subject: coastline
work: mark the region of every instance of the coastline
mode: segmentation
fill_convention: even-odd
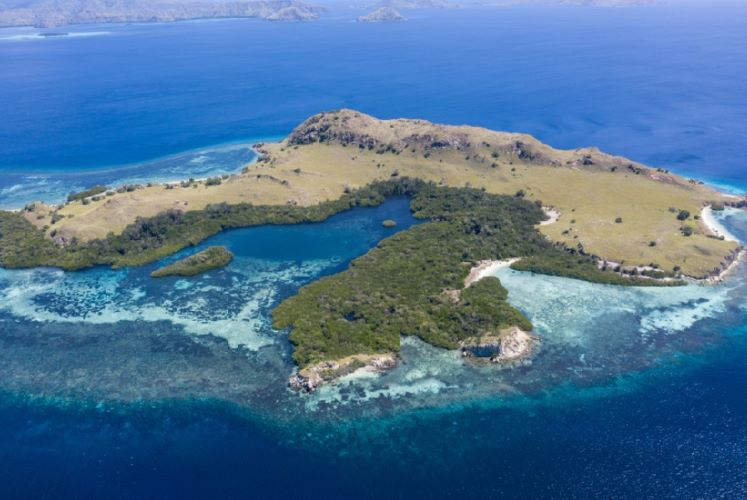
[[[742,264],[747,253],[747,249],[740,247],[730,258],[726,260],[719,271],[708,277],[691,281],[697,284],[708,285],[717,285],[725,283],[728,277]]]
[[[248,141],[240,141],[193,149],[136,162],[101,168],[86,168],[69,170],[59,167],[24,172],[20,169],[11,167],[7,170],[0,169],[0,210],[18,212],[31,203],[41,203],[56,209],[66,207],[69,193],[83,191],[94,185],[105,185],[113,192],[123,186],[133,185],[162,187],[177,185],[188,178],[203,179],[220,176],[240,174],[247,166],[255,164],[257,159],[255,145],[268,142],[259,138]]]
[[[532,356],[540,342],[539,338],[516,326],[501,330],[498,334],[468,339],[460,343],[459,350],[463,358],[475,363],[489,362],[489,363],[507,366],[512,366],[523,361]]]
[[[706,205],[701,211],[701,220],[708,230],[714,235],[725,240],[740,243],[739,239],[731,233],[717,220],[713,212],[713,209],[711,205]]]
[[[322,361],[298,370],[289,377],[288,385],[291,389],[301,392],[311,393],[322,385],[336,382],[344,377],[350,377],[367,373],[379,373],[396,367],[398,359],[396,353],[374,354],[364,354],[352,355],[341,359]]]
[[[478,265],[472,268],[469,273],[464,282],[464,288],[467,288],[481,279],[492,275],[498,270],[502,268],[507,267],[520,260],[520,258],[508,258],[510,259],[496,260],[488,260],[480,261]]]
[[[701,212],[701,220],[703,224],[713,235],[726,241],[736,242],[740,245],[722,264],[721,268],[705,278],[693,281],[698,284],[711,285],[723,284],[727,279],[743,262],[747,251],[742,245],[740,240],[718,221],[711,205],[706,205]],[[729,196],[736,198],[736,196]]]
[[[460,343],[459,349],[463,358],[476,362],[486,358],[492,363],[506,365],[517,363],[531,356],[539,342],[538,338],[516,326],[512,326],[503,330],[496,335],[488,335],[483,337],[469,339]],[[510,266],[521,258],[509,258],[500,260],[483,260],[476,266],[472,268],[464,283],[465,289],[484,278],[492,276],[499,270]],[[477,356],[474,351],[482,350],[493,351],[489,356]]]
[[[67,170],[62,167],[51,166],[33,167],[17,167],[10,166],[4,167],[0,166],[0,175],[6,174],[23,175],[68,175],[102,173],[113,173],[142,167],[152,163],[176,159],[182,156],[245,146],[253,148],[256,144],[281,142],[285,136],[275,135],[277,136],[261,136],[243,139],[239,139],[186,149],[141,160],[85,167],[79,167],[74,170]]]
[[[334,118],[344,117],[351,120],[350,124],[344,119],[339,127],[344,133],[348,127],[373,126],[389,131],[384,127],[387,122],[349,110],[341,110],[336,112],[316,115],[296,128],[287,140],[299,142],[292,149],[297,149],[299,145],[308,145],[304,156],[296,157],[281,145],[258,142],[245,144],[260,156],[254,156],[250,162],[242,162],[243,170],[241,174],[222,174],[223,184],[219,178],[214,183],[211,178],[196,175],[187,182],[169,180],[144,184],[142,178],[117,189],[107,191],[106,196],[117,196],[102,204],[96,204],[104,196],[91,196],[89,200],[81,200],[81,205],[91,205],[85,208],[68,202],[56,206],[42,205],[28,209],[24,217],[35,226],[49,232],[53,224],[58,223],[51,231],[52,236],[64,244],[68,241],[89,241],[101,238],[110,231],[116,235],[126,226],[128,219],[155,217],[172,209],[176,209],[185,213],[218,203],[233,204],[237,202],[271,206],[296,205],[304,206],[312,201],[307,180],[310,174],[321,175],[330,173],[321,169],[322,174],[305,165],[304,169],[295,166],[293,162],[303,160],[315,166],[314,161],[327,160],[321,152],[322,146],[315,146],[318,122],[324,124]],[[704,224],[708,232],[722,236],[721,241],[714,237],[707,238],[703,231],[699,231],[694,238],[700,240],[691,244],[685,240],[677,240],[679,246],[689,245],[689,250],[696,260],[679,259],[673,260],[658,250],[648,250],[649,254],[653,252],[650,262],[659,262],[663,269],[674,269],[676,273],[681,265],[683,274],[693,277],[707,277],[723,267],[735,246],[728,242],[737,240],[712,218],[711,207],[707,206],[703,212]],[[618,248],[622,254],[630,250],[628,243],[629,239],[622,237],[628,233],[618,230],[595,249],[585,250],[592,255],[605,255],[614,254]],[[402,128],[403,134],[410,127],[436,127],[444,136],[444,140],[453,140],[452,134],[463,133],[458,127],[402,120],[388,125]],[[536,200],[547,218],[535,223],[540,226],[547,226],[556,223],[561,215],[560,210],[576,211],[562,204],[559,210],[551,203],[543,206]],[[709,187],[708,191],[698,198],[699,207],[713,203],[724,204],[732,206],[732,200],[740,200],[732,195],[728,201],[713,189]],[[501,263],[489,262],[481,262],[477,269],[471,270],[465,284],[467,286],[490,272],[492,267]],[[588,220],[595,221],[593,214],[591,219],[579,219],[587,225],[578,230],[574,224],[572,231],[580,231],[580,237],[593,233],[594,227]],[[323,183],[313,185],[318,192],[313,194],[318,197],[329,196],[330,187]],[[593,162],[616,161],[616,157],[609,158],[602,153],[591,151],[590,155],[597,154],[602,156],[589,161],[588,165],[597,165]],[[564,241],[568,238],[562,238],[557,234],[560,230],[556,227],[551,229],[548,237],[553,241]],[[537,148],[550,148],[549,151],[563,159],[567,151],[555,150],[538,142]],[[208,190],[194,191],[190,189],[188,192],[181,188],[197,188],[199,184],[204,184],[205,188],[222,184],[227,185]],[[248,171],[248,166],[260,162],[259,170],[267,171],[272,170],[270,174]],[[210,166],[212,158],[195,158],[194,163],[203,163]],[[506,140],[502,132],[486,131],[485,133],[498,134],[499,140]],[[681,228],[676,222],[665,221],[671,225],[674,232]],[[280,162],[276,156],[286,153],[285,163]],[[207,168],[193,172],[209,175]],[[259,190],[258,181],[270,184]],[[102,179],[103,183],[113,185],[116,181]],[[733,203],[734,207],[744,205],[744,200]],[[635,258],[629,251],[623,257]],[[330,174],[334,187],[339,188],[334,179]],[[178,169],[174,169],[172,164],[171,173],[178,173]],[[657,176],[652,175],[655,181],[662,181]],[[479,133],[469,128],[468,133]],[[566,235],[572,230],[565,230],[562,235]],[[692,247],[698,244],[698,253]],[[354,161],[358,159],[356,154],[350,161]],[[251,190],[251,196],[247,194],[247,188]],[[695,211],[695,207],[689,207],[691,212]],[[321,163],[327,165],[329,160]],[[657,264],[650,267],[658,268]],[[577,221],[571,220],[571,225]],[[348,145],[343,141],[342,146]],[[696,183],[691,179],[690,184]],[[514,262],[507,262],[508,266]]]

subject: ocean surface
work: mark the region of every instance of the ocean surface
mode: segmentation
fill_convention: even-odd
[[[467,365],[457,355],[405,338],[402,365],[380,377],[355,376],[301,397],[285,387],[293,367],[287,333],[271,329],[271,309],[305,284],[342,269],[382,239],[413,224],[406,200],[395,199],[379,207],[354,210],[313,225],[257,227],[230,231],[148,267],[116,270],[97,268],[75,274],[49,269],[0,271],[0,498],[356,498],[747,498],[747,269],[741,267],[724,285],[655,289],[627,289],[498,270],[512,303],[530,317],[542,342],[532,361],[511,369]],[[368,25],[351,22],[360,12],[338,7],[317,23],[281,24],[247,20],[203,21],[161,25],[106,25],[67,28],[68,36],[42,37],[33,29],[0,30],[0,208],[17,208],[38,199],[60,201],[71,191],[94,185],[172,180],[234,172],[254,158],[251,144],[284,136],[303,119],[319,111],[347,106],[385,118],[404,116],[530,133],[555,147],[593,146],[741,192],[747,189],[747,6],[717,8],[583,9],[464,9],[406,12],[408,23]],[[194,279],[149,279],[153,268],[213,244],[227,245],[237,256],[229,266]],[[718,215],[722,223],[743,241],[747,240],[747,213],[730,210]],[[384,219],[397,219],[397,228],[381,227]]]

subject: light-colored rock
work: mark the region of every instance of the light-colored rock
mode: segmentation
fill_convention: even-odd
[[[370,355],[363,354],[350,356],[337,360],[326,360],[306,367],[293,374],[289,379],[288,384],[292,389],[304,392],[312,392],[322,385],[328,383],[333,383],[341,377],[360,371],[381,372],[394,368],[397,363],[397,356],[392,353]]]

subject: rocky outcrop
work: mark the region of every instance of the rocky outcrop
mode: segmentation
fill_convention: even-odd
[[[515,327],[501,335],[500,344],[500,352],[490,360],[496,363],[501,363],[515,361],[530,356],[537,341],[529,333]]]
[[[333,382],[344,376],[358,371],[381,372],[394,368],[397,363],[396,355],[391,353],[372,355],[356,355],[337,360],[327,360],[306,367],[293,374],[289,379],[289,385],[292,389],[304,392],[312,392],[322,385]]]
[[[504,364],[519,361],[531,356],[539,342],[537,338],[517,327],[511,327],[502,331],[497,335],[488,335],[478,338],[469,339],[462,342],[460,349],[463,357],[475,360],[488,360],[493,363]]]
[[[357,148],[382,154],[413,155],[431,159],[440,155],[458,152],[460,160],[492,167],[503,165],[534,165],[602,172],[622,172],[632,169],[644,174],[655,172],[659,182],[691,187],[680,178],[669,173],[657,171],[624,158],[606,154],[593,147],[570,150],[555,149],[526,134],[493,131],[477,127],[442,125],[415,119],[380,120],[366,114],[347,109],[320,113],[308,119],[291,132],[287,140],[288,145],[331,144]]]

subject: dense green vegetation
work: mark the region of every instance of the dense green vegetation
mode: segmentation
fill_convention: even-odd
[[[571,254],[549,243],[534,227],[545,217],[539,205],[517,197],[491,195],[475,189],[438,187],[424,183],[415,189],[411,204],[414,215],[431,220],[387,238],[367,254],[353,261],[348,270],[303,287],[297,295],[286,300],[274,312],[274,327],[292,329],[290,338],[295,346],[294,358],[301,367],[323,360],[339,358],[353,354],[399,351],[399,335],[414,335],[435,346],[455,349],[460,341],[472,337],[495,333],[513,324],[529,331],[532,324],[506,301],[507,293],[497,279],[484,279],[463,290],[456,301],[448,291],[461,289],[469,270],[481,260],[495,260],[523,256],[526,270],[544,269],[548,273],[611,284],[652,285],[660,282],[639,278],[630,278],[599,270],[591,257]]]
[[[103,193],[107,191],[107,187],[102,185],[98,185],[83,191],[69,194],[67,198],[68,202],[79,200]]]
[[[680,286],[685,283],[680,280],[661,281],[653,278],[664,278],[671,277],[671,273],[649,271],[641,274],[648,277],[628,276],[598,269],[592,257],[576,254],[576,255],[565,252],[559,252],[553,254],[549,253],[523,258],[511,265],[512,269],[548,275],[567,277],[597,283],[616,285],[637,286]]]
[[[409,196],[414,216],[428,221],[385,239],[365,255],[353,261],[348,270],[301,288],[298,294],[282,303],[274,312],[275,327],[292,329],[290,337],[296,348],[294,357],[300,366],[354,354],[398,351],[400,335],[414,335],[438,347],[455,348],[465,338],[497,333],[500,329],[514,325],[531,330],[529,321],[506,301],[507,292],[497,279],[484,279],[462,291],[465,277],[478,261],[523,257],[514,267],[524,270],[619,285],[679,284],[616,274],[598,269],[592,257],[570,253],[552,244],[537,231],[535,225],[545,218],[540,202],[533,203],[519,196],[492,195],[477,189],[440,187],[423,181],[397,177],[347,193],[339,199],[308,207],[216,204],[195,212],[166,211],[153,218],[139,219],[121,234],[83,244],[73,241],[61,248],[18,213],[0,212],[0,265],[13,268],[49,265],[73,270],[96,265],[124,266],[145,264],[197,243],[224,229],[263,224],[289,224],[320,221],[355,206],[374,206],[393,196]]]
[[[392,196],[407,196],[412,198],[412,208],[416,216],[442,222],[461,223],[468,234],[477,232],[482,236],[496,236],[497,227],[501,227],[501,238],[496,243],[503,251],[486,258],[535,255],[516,264],[517,268],[550,274],[574,277],[591,281],[618,284],[634,284],[631,280],[616,274],[597,270],[591,258],[568,254],[551,245],[531,227],[543,217],[537,206],[518,197],[490,195],[478,190],[463,188],[440,188],[420,180],[399,178],[376,183],[348,193],[338,199],[307,207],[291,206],[254,206],[248,203],[211,205],[204,209],[186,212],[169,210],[151,218],[140,218],[118,235],[83,243],[73,240],[64,246],[59,246],[17,212],[0,211],[0,266],[10,268],[50,266],[73,270],[100,265],[110,265],[114,267],[144,265],[193,245],[225,229],[265,224],[291,224],[322,221],[335,214],[359,206],[376,206]],[[520,234],[528,240],[520,246],[514,240]],[[512,234],[506,231],[508,220],[516,221],[511,227]],[[468,260],[469,250],[465,247],[462,260]],[[491,215],[489,211],[497,207],[501,214]],[[512,203],[510,213],[504,213],[508,202]],[[531,208],[531,218],[523,211]],[[647,285],[657,284],[649,280],[644,280]],[[524,209],[517,210],[516,203]]]
[[[336,275],[324,278],[301,289],[298,294],[282,303],[274,312],[274,323],[277,328],[292,328],[290,338],[295,346],[294,358],[301,367],[323,360],[338,358],[354,354],[398,351],[400,335],[414,335],[433,345],[446,348],[456,348],[460,339],[492,333],[514,324],[531,330],[531,325],[523,315],[506,302],[507,293],[496,278],[481,281],[466,289],[456,302],[445,291],[462,289],[469,269],[480,260],[505,258],[536,253],[540,250],[551,248],[533,226],[545,217],[540,207],[519,198],[491,195],[472,189],[441,188],[428,184],[419,184],[410,204],[415,215],[432,221],[411,228],[384,240],[367,254],[353,261],[349,269]]]
[[[202,251],[156,270],[151,273],[151,277],[159,278],[169,276],[192,276],[203,273],[210,270],[220,268],[229,264],[233,258],[233,254],[227,249],[221,246],[212,246]]]
[[[307,207],[289,206],[256,206],[246,203],[229,205],[224,203],[211,205],[202,210],[187,211],[169,210],[151,218],[139,218],[119,235],[110,234],[105,238],[83,243],[74,240],[61,247],[45,236],[43,231],[35,227],[19,213],[0,211],[0,266],[8,268],[24,268],[42,266],[59,267],[68,270],[76,270],[99,265],[109,265],[116,267],[143,265],[172,254],[184,248],[192,246],[225,229],[265,224],[292,224],[308,222],[320,222],[335,214],[357,206],[374,206],[382,203],[386,197],[400,194],[407,195],[407,187],[396,183],[383,183],[363,188],[347,194],[338,199]]]

